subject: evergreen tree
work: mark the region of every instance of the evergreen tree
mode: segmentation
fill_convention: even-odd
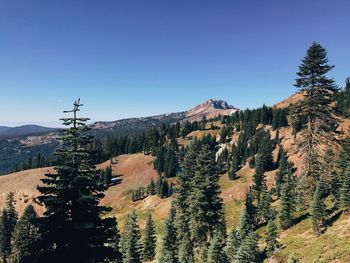
[[[178,259],[179,263],[194,263],[194,244],[191,238],[191,233],[189,224],[190,218],[190,211],[189,213],[191,191],[197,163],[198,152],[200,148],[200,143],[196,139],[187,149],[182,166],[182,172],[178,175],[175,196],[175,204],[177,209],[176,224],[177,231],[178,253]]]
[[[280,225],[282,229],[286,229],[290,227],[292,224],[292,213],[294,209],[293,191],[292,176],[290,170],[288,173],[287,181],[283,186],[281,190],[280,208],[279,210],[278,217]]]
[[[220,234],[215,234],[212,240],[211,241],[208,251],[207,262],[210,263],[227,263],[227,258],[224,250],[225,246],[224,238],[222,237],[222,233],[218,233]]]
[[[301,139],[299,145],[300,150],[305,156],[303,172],[302,176],[313,178],[303,181],[303,188],[311,192],[314,188],[315,180],[317,180],[319,175],[316,171],[320,165],[320,159],[322,156],[319,145],[322,144],[328,144],[333,141],[334,137],[333,133],[337,126],[337,121],[334,115],[334,110],[331,105],[333,94],[337,89],[333,79],[327,78],[326,74],[335,66],[328,65],[327,52],[320,44],[313,42],[299,67],[298,77],[296,80],[295,86],[300,89],[304,95],[304,99],[296,104],[293,118],[295,122],[304,119],[305,121],[302,125],[301,129],[302,133]]]
[[[125,230],[122,237],[121,244],[121,251],[123,259],[123,263],[141,263],[142,261],[142,257],[141,252],[142,254],[141,237],[139,227],[137,224],[137,217],[135,211],[133,211],[128,217],[125,226]]]
[[[253,204],[253,199],[251,189],[249,189],[246,195],[245,205],[241,212],[238,223],[237,233],[237,237],[240,242],[247,236],[250,231],[254,230],[255,226],[256,213],[256,209],[254,205]]]
[[[110,230],[114,232],[114,236],[112,240],[111,244],[109,244],[113,251],[114,259],[110,262],[117,263],[122,263],[123,261],[121,250],[120,245],[121,247],[121,238],[117,222],[116,223],[113,229]]]
[[[151,195],[155,195],[156,193],[156,188],[153,178],[152,178],[147,190],[149,191],[147,192]]]
[[[230,180],[234,180],[237,179],[237,175],[233,167],[231,166],[229,166],[228,172],[228,176]]]
[[[274,168],[273,157],[272,155],[273,147],[270,134],[269,132],[263,137],[265,137],[261,142],[261,144],[259,148],[259,152],[258,153],[260,154],[261,162],[264,171],[268,171]]]
[[[177,263],[178,261],[178,246],[177,235],[176,231],[177,231],[175,224],[175,215],[176,213],[174,208],[171,208],[165,227],[165,231],[162,242],[162,247],[159,260],[158,262],[161,263]]]
[[[267,226],[266,248],[266,252],[269,257],[271,257],[276,251],[279,247],[280,245],[278,241],[277,240],[277,227],[275,223],[274,219],[270,219]]]
[[[263,189],[266,185],[264,173],[264,166],[263,162],[262,157],[261,155],[258,155],[256,159],[255,171],[253,175],[254,189],[256,192],[257,196],[259,196]]]
[[[15,201],[13,192],[9,192],[6,198],[6,205],[3,211],[2,212],[0,224],[0,254],[2,259],[4,263],[6,263],[9,256],[10,256],[12,249],[12,240],[15,228],[17,223],[18,217],[15,207]]]
[[[260,262],[259,256],[258,243],[258,239],[257,235],[254,231],[250,231],[247,235],[243,240],[240,245],[235,256],[235,260],[234,263],[247,263],[247,262],[251,263]]]
[[[188,224],[183,221],[179,224],[178,231],[178,262],[181,263],[193,263],[195,262],[193,249],[194,249],[193,243],[190,236],[190,231],[188,227]]]
[[[151,214],[149,214],[146,224],[144,237],[143,244],[143,260],[146,261],[151,261],[154,259],[155,255],[156,242],[155,229],[154,221],[153,220]]]
[[[188,213],[190,217],[189,222],[191,237],[195,244],[201,246],[205,245],[213,236],[214,231],[223,233],[227,230],[225,229],[224,214],[222,200],[220,196],[219,177],[217,172],[214,154],[210,150],[208,145],[204,145],[199,152],[195,169],[194,177],[193,177],[191,193],[189,197],[189,202]]]
[[[288,171],[288,167],[287,154],[283,149],[282,147],[281,154],[281,155],[279,163],[279,167],[276,176],[276,183],[275,181],[277,195],[280,197],[281,192],[281,188],[284,183],[285,183]]]
[[[348,213],[350,212],[350,163],[349,163],[347,168],[345,171],[343,178],[343,180],[340,191],[341,204],[343,209]]]
[[[324,222],[326,214],[326,208],[324,202],[324,192],[323,188],[324,180],[319,180],[318,184],[314,193],[311,208],[311,216],[312,226],[314,230],[317,234],[320,234],[324,226]]]
[[[258,208],[258,219],[260,224],[263,223],[267,222],[274,214],[274,212],[276,211],[272,210],[271,205],[272,199],[270,191],[269,192],[265,184],[262,190],[258,199],[257,210]]]
[[[99,174],[95,169],[89,147],[92,138],[87,133],[89,129],[85,124],[88,118],[77,118],[81,105],[79,100],[74,103],[74,110],[65,112],[72,112],[74,117],[62,119],[65,126],[72,126],[64,130],[60,148],[56,152],[58,162],[56,173],[48,174],[42,181],[45,185],[37,188],[41,194],[38,199],[46,208],[43,217],[38,218],[41,237],[35,249],[40,253],[37,258],[38,262],[57,262],[72,261],[76,263],[81,262],[101,262],[108,259],[115,260],[114,250],[109,246],[115,235],[115,218],[100,217],[112,209],[98,205],[103,196],[104,187],[99,184]]]
[[[36,261],[32,254],[31,247],[34,243],[39,237],[39,233],[36,224],[37,214],[34,209],[33,205],[28,205],[25,210],[22,216],[19,220],[16,226],[14,234],[13,242],[13,246],[11,258],[10,262],[17,263],[28,263]]]
[[[228,237],[226,243],[225,251],[228,262],[233,263],[235,259],[235,255],[239,246],[239,241],[237,235],[237,231],[233,228],[230,232]]]

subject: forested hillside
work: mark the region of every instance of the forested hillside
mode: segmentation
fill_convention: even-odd
[[[56,152],[55,169],[50,168],[31,170],[3,176],[0,181],[8,190],[2,188],[2,212],[0,224],[0,254],[3,262],[112,262],[135,263],[141,262],[178,263],[315,262],[350,262],[350,118],[350,81],[346,80],[345,87],[339,89],[328,75],[334,66],[329,64],[326,50],[315,41],[309,48],[299,67],[295,84],[297,94],[271,107],[265,106],[255,109],[240,110],[228,115],[191,121],[161,124],[138,134],[122,136],[111,134],[102,138],[92,136],[86,123],[89,119],[78,116],[82,105],[76,100],[71,116],[62,120],[67,127],[62,134],[61,143]],[[22,189],[31,191],[30,199]],[[29,181],[19,184],[22,177]]]

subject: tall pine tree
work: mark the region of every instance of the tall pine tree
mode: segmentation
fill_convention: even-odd
[[[64,125],[70,128],[63,130],[63,135],[60,139],[61,145],[56,154],[58,160],[55,173],[49,174],[42,180],[44,186],[37,187],[41,194],[38,199],[46,208],[44,216],[39,218],[39,223],[41,238],[37,246],[38,262],[57,262],[72,261],[76,263],[81,262],[101,262],[108,259],[115,260],[114,249],[110,246],[115,236],[115,218],[101,217],[111,209],[98,204],[103,197],[104,186],[98,183],[99,174],[95,169],[92,159],[92,155],[89,149],[91,138],[87,133],[89,129],[84,123],[90,119],[76,117],[82,105],[79,100],[74,103],[73,110],[64,113],[73,113],[73,117],[62,119]]]
[[[153,220],[151,214],[149,214],[146,224],[144,237],[143,242],[143,260],[146,261],[151,261],[153,260],[155,256],[156,240],[155,229],[155,225]]]
[[[218,173],[216,168],[215,157],[208,145],[204,145],[198,155],[192,185],[191,193],[189,197],[189,202],[188,213],[190,218],[189,223],[191,233],[191,237],[195,244],[199,246],[206,246],[213,236],[214,231],[224,233],[226,230],[224,218],[224,214],[222,200],[220,196],[220,188],[218,183],[219,179]]]
[[[289,169],[287,180],[285,184],[283,186],[281,190],[280,207],[278,213],[278,215],[279,223],[282,229],[286,229],[290,227],[293,223],[293,219],[292,214],[294,210],[294,203],[293,188],[292,175],[290,170]]]
[[[32,205],[28,205],[25,210],[18,222],[15,229],[13,241],[13,246],[11,258],[11,262],[16,263],[26,263],[35,262],[35,258],[32,253],[31,248],[35,241],[39,239],[39,232],[38,228],[36,224],[37,214]]]
[[[279,243],[277,240],[277,227],[274,219],[270,219],[267,226],[266,248],[266,254],[270,257],[274,254],[279,247]]]
[[[133,211],[128,217],[125,226],[125,230],[122,237],[121,244],[121,250],[123,258],[123,263],[141,263],[142,261],[142,253],[141,236],[139,227],[137,224],[137,217],[135,211]]]
[[[303,93],[304,99],[296,104],[293,118],[295,123],[303,119],[301,130],[301,139],[299,143],[299,148],[305,158],[302,177],[306,177],[302,182],[302,187],[307,190],[308,195],[315,189],[315,179],[317,180],[319,175],[318,170],[323,155],[321,151],[319,145],[324,144],[329,145],[334,139],[334,132],[337,126],[337,121],[334,114],[334,110],[330,103],[333,101],[333,94],[337,89],[333,79],[328,78],[326,75],[334,66],[328,64],[327,51],[318,42],[313,42],[309,48],[305,57],[304,57],[297,73],[298,77],[296,80],[295,86]]]
[[[9,192],[6,198],[6,205],[3,211],[2,212],[0,224],[0,254],[2,259],[4,263],[6,263],[12,251],[12,240],[15,228],[17,223],[18,217],[15,207],[15,203],[14,194],[13,192]]]
[[[168,218],[165,227],[165,231],[162,242],[162,247],[159,260],[158,262],[161,263],[177,263],[178,261],[178,246],[177,235],[176,231],[177,231],[175,224],[175,220],[176,212],[173,206],[170,210]]]

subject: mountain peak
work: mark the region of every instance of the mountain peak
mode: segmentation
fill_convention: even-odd
[[[222,100],[218,100],[210,98],[211,99],[209,99],[205,101],[201,104],[199,105],[204,106],[209,106],[215,109],[236,109],[236,108],[228,104],[226,101]]]
[[[213,99],[209,99],[191,109],[186,112],[187,117],[192,117],[191,120],[199,120],[205,116],[207,118],[211,118],[215,117],[219,115],[229,115],[233,113],[238,110],[238,109],[233,106],[229,105],[226,101]]]

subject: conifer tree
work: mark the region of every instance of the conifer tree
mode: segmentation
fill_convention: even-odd
[[[152,178],[147,190],[148,192],[148,194],[153,195],[157,194],[156,193],[156,188],[153,178]]]
[[[254,186],[254,190],[256,191],[257,196],[260,196],[261,191],[262,191],[264,186],[266,186],[265,178],[264,173],[265,172],[262,157],[261,155],[258,155],[256,159],[255,171],[253,177]]]
[[[168,218],[165,227],[165,231],[162,242],[162,247],[159,260],[158,262],[161,263],[177,263],[178,261],[178,246],[177,235],[176,231],[177,231],[175,224],[175,219],[176,213],[174,208],[172,207],[170,210]]]
[[[230,164],[228,171],[228,176],[230,180],[234,180],[237,179],[237,175],[235,170]]]
[[[301,90],[305,98],[296,104],[294,114],[294,123],[302,119],[305,120],[302,125],[301,129],[302,135],[299,143],[299,147],[301,151],[305,156],[303,171],[302,176],[308,178],[303,180],[303,188],[310,192],[315,188],[315,180],[317,180],[319,175],[317,171],[320,165],[320,159],[322,156],[319,145],[324,144],[328,145],[334,138],[334,132],[337,126],[337,121],[334,115],[334,110],[331,105],[333,94],[337,89],[333,79],[328,78],[326,75],[334,66],[328,64],[327,52],[318,42],[313,42],[309,48],[305,57],[304,57],[297,73],[298,77],[296,80],[295,86]]]
[[[269,257],[271,257],[276,251],[279,247],[279,243],[277,240],[277,227],[274,219],[270,219],[267,226],[266,248],[266,252]]]
[[[276,176],[276,184],[275,182],[276,187],[276,191],[278,196],[280,197],[281,192],[281,188],[284,183],[285,183],[288,171],[288,167],[287,154],[283,149],[282,147],[281,154],[281,155],[279,163],[279,167]]]
[[[270,191],[268,190],[266,185],[265,184],[262,190],[258,199],[257,209],[258,211],[258,219],[260,224],[262,223],[266,223],[274,214],[275,211],[271,208],[271,205],[272,199]]]
[[[175,205],[177,209],[176,224],[177,230],[178,252],[178,263],[195,263],[194,254],[194,245],[191,236],[189,225],[190,216],[189,215],[189,196],[195,169],[196,163],[196,152],[198,145],[195,143],[188,147],[187,152],[184,157],[184,160],[182,166],[182,170],[178,177],[177,183],[175,191]]]
[[[146,261],[151,261],[154,259],[155,255],[156,242],[155,229],[155,225],[153,220],[151,214],[149,214],[146,224],[144,237],[143,244],[143,260]]]
[[[270,132],[268,132],[264,139],[262,141],[258,152],[260,155],[261,161],[263,168],[264,171],[268,171],[272,169],[273,169],[274,166],[272,153],[273,149]]]
[[[37,187],[41,194],[38,199],[46,208],[44,216],[39,218],[39,226],[41,237],[35,249],[40,253],[37,258],[39,262],[63,262],[68,260],[76,263],[81,262],[101,262],[108,259],[115,260],[114,249],[110,246],[115,235],[115,218],[100,217],[112,209],[99,205],[100,200],[104,197],[103,192],[105,188],[99,184],[99,174],[95,169],[89,147],[91,142],[91,136],[87,134],[89,128],[84,124],[89,118],[80,118],[76,116],[82,105],[79,100],[74,103],[73,110],[64,113],[73,113],[73,117],[62,119],[64,125],[70,128],[65,129],[61,138],[61,145],[56,152],[58,162],[55,173],[49,174],[42,180],[44,186]]]
[[[283,186],[281,190],[281,199],[279,211],[278,215],[279,223],[282,229],[286,229],[290,227],[292,224],[292,213],[294,209],[294,203],[292,177],[290,170],[287,175],[288,175],[286,183]]]
[[[183,221],[178,228],[178,262],[181,263],[193,263],[195,262],[193,249],[194,249],[193,243],[190,236],[190,231],[187,224]]]
[[[206,244],[213,236],[214,231],[223,233],[226,231],[224,219],[224,214],[222,200],[220,196],[219,177],[217,172],[214,154],[210,150],[208,145],[204,145],[198,155],[192,185],[191,193],[189,197],[189,204],[188,213],[190,217],[189,222],[191,237],[195,244],[195,245],[206,246]]]
[[[323,188],[324,180],[319,180],[318,184],[314,193],[311,208],[311,216],[312,226],[314,230],[317,234],[320,234],[324,226],[324,222],[326,214],[326,208],[324,202],[324,192]]]
[[[242,241],[239,247],[235,256],[235,260],[234,263],[246,263],[248,262],[253,263],[260,262],[259,256],[258,243],[258,239],[257,235],[254,231],[250,231]]]
[[[224,237],[222,237],[222,233],[217,233],[219,234],[214,234],[213,240],[212,238],[208,251],[207,260],[208,263],[227,263],[227,258],[224,250],[225,246]]]
[[[121,244],[121,251],[123,259],[123,263],[141,263],[142,261],[142,255],[141,236],[140,232],[139,227],[137,224],[137,217],[135,211],[133,211],[128,217],[125,226],[125,230],[122,237]]]
[[[345,212],[348,213],[350,212],[350,164],[349,162],[347,169],[346,169],[344,174],[342,183],[340,191],[341,205]]]
[[[6,205],[2,212],[0,224],[0,254],[2,259],[4,263],[6,263],[11,253],[12,249],[12,240],[15,228],[17,223],[18,217],[15,207],[15,203],[14,194],[13,192],[9,192],[7,195],[6,200]]]
[[[251,189],[249,189],[246,195],[246,198],[244,207],[241,211],[238,223],[237,233],[236,235],[239,242],[243,241],[244,239],[250,231],[254,230],[255,226],[256,213],[256,209],[254,205],[253,204],[253,199]]]
[[[32,205],[28,205],[25,210],[22,216],[19,220],[16,226],[14,234],[13,243],[13,247],[10,261],[14,263],[27,263],[34,262],[35,258],[31,251],[31,247],[34,243],[39,237],[39,233],[38,229],[36,225],[37,214]]]
[[[228,262],[233,263],[235,259],[235,255],[239,246],[239,241],[237,236],[237,232],[233,227],[229,234],[226,242],[225,251]]]
[[[118,228],[118,224],[117,221],[113,229],[110,230],[114,232],[114,236],[112,240],[111,244],[109,244],[113,251],[114,259],[110,261],[112,262],[115,263],[122,263],[123,261],[121,250],[121,238],[120,233]]]

